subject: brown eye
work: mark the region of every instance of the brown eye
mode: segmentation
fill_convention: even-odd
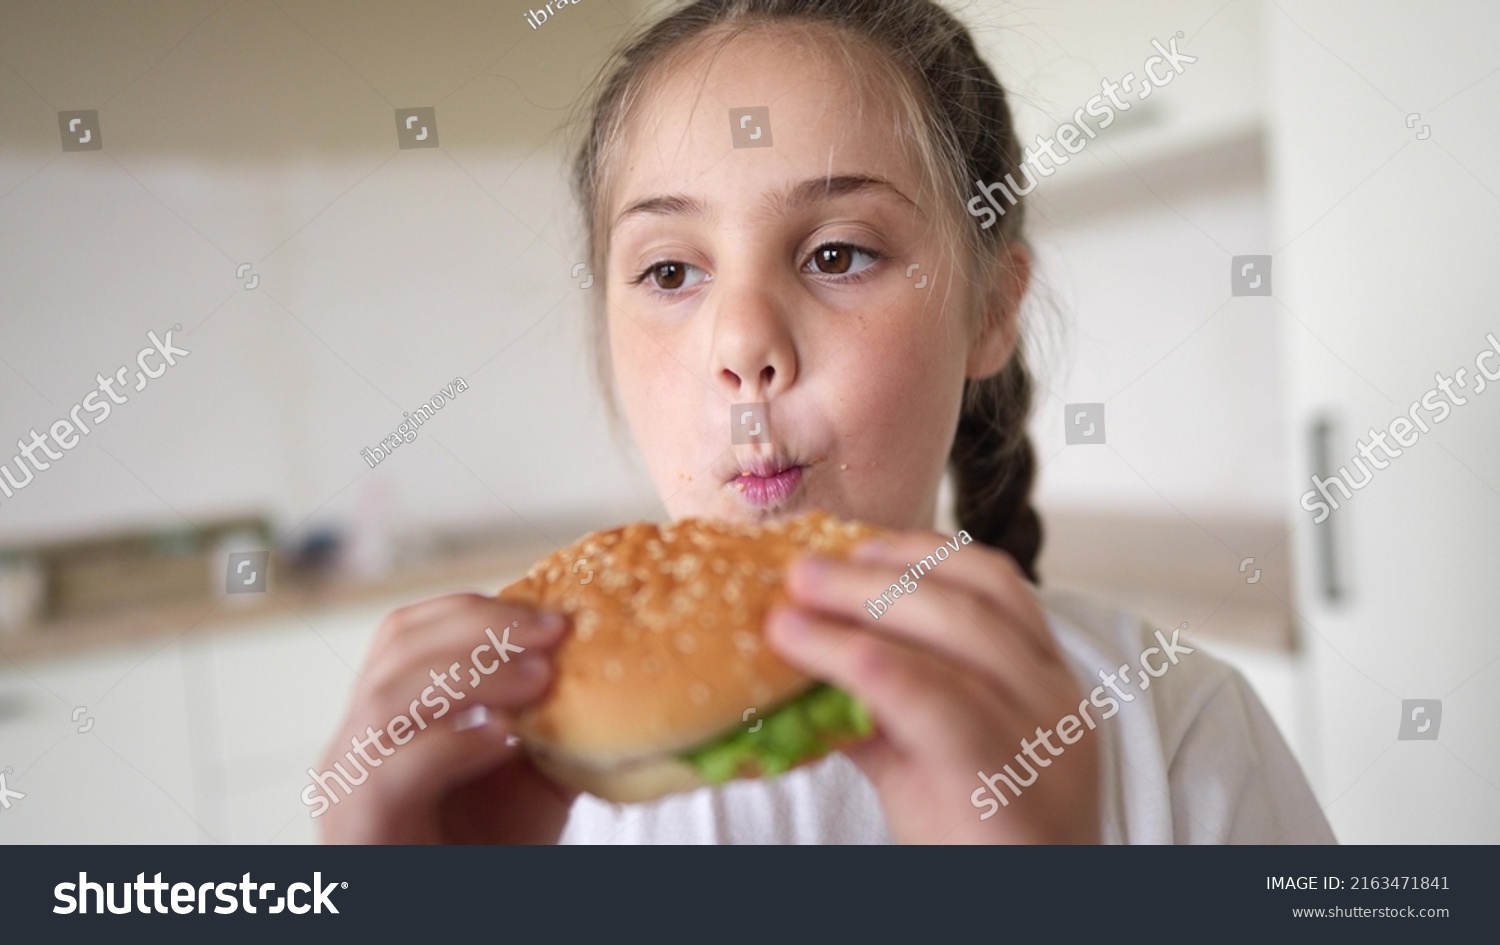
[[[636,285],[646,284],[645,288],[662,298],[673,297],[709,279],[707,273],[695,266],[677,260],[663,260],[652,264],[640,271],[631,284]]]
[[[857,281],[883,257],[881,253],[847,242],[828,242],[816,247],[803,264],[803,270],[811,273],[843,277],[836,280],[826,280],[833,283]]]
[[[842,274],[848,271],[852,263],[852,253],[850,247],[837,244],[830,244],[818,248],[813,255],[819,271],[829,274]]]
[[[685,267],[678,263],[670,262],[657,265],[653,270],[654,280],[659,288],[669,290],[680,288],[685,280]]]

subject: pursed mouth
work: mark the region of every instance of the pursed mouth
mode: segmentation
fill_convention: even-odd
[[[735,490],[742,500],[753,506],[763,508],[778,505],[790,497],[800,485],[806,466],[783,457],[769,457],[742,461],[738,473],[725,484]]]
[[[794,468],[800,468],[804,465],[783,457],[757,458],[740,462],[739,471],[735,478],[756,478],[769,479]]]

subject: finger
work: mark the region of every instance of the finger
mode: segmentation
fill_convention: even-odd
[[[369,797],[359,799],[362,807],[368,802],[378,809],[389,811],[422,811],[431,809],[434,802],[457,787],[514,758],[522,750],[518,744],[508,744],[515,728],[514,721],[507,713],[489,713],[481,717],[468,713],[427,721],[425,729],[401,732],[402,742],[396,745],[394,736],[381,739],[391,753],[387,755],[366,741],[368,760],[352,747],[325,760],[325,771],[333,776],[324,778],[322,790],[331,801],[346,802],[356,792],[369,792]]]
[[[371,658],[382,654],[397,642],[416,636],[426,636],[434,633],[434,627],[467,626],[472,634],[480,634],[486,626],[497,629],[514,624],[518,636],[531,637],[521,642],[527,645],[546,645],[549,639],[554,643],[561,639],[567,621],[563,614],[552,611],[537,611],[523,605],[475,594],[450,594],[431,598],[393,610],[381,622],[371,649]]]
[[[997,608],[1013,614],[1030,639],[1045,649],[1055,649],[1055,643],[1046,622],[1046,616],[1036,599],[1034,589],[1011,555],[977,542],[959,546],[965,554],[952,553],[948,540],[934,532],[910,532],[884,539],[868,541],[856,547],[850,556],[853,561],[880,562],[895,567],[896,577],[909,570],[913,579],[920,577],[920,583],[935,581],[952,586],[961,586],[989,600]],[[938,559],[933,550],[944,546],[951,551],[945,559]]]
[[[850,558],[854,560],[877,560],[917,570],[918,564],[924,580],[930,573],[952,583],[966,585],[979,592],[1007,602],[1018,589],[1032,591],[1033,587],[1013,557],[1004,551],[976,542],[965,544],[960,541],[958,551],[953,551],[952,540],[932,531],[912,531],[862,542],[851,551]]]
[[[361,694],[368,707],[360,711],[361,718],[379,714],[384,717],[400,712],[428,717],[481,704],[497,711],[518,709],[535,703],[544,696],[555,673],[549,652],[539,651],[513,656],[507,662],[492,654],[483,654],[474,662],[467,653],[450,661],[446,653],[432,661],[414,661],[386,676],[371,681],[370,686]]]
[[[794,608],[777,607],[766,629],[769,641],[786,660],[816,678],[824,679],[856,695],[870,712],[880,733],[903,755],[965,737],[976,718],[993,717],[1006,700],[1002,694],[975,679],[970,673],[928,651],[899,640],[858,630],[846,622],[798,611]],[[978,701],[990,702],[989,708],[975,708]]]
[[[502,605],[497,607],[456,607],[429,617],[426,623],[410,625],[379,642],[367,657],[364,675],[371,680],[388,678],[416,661],[435,666],[445,666],[456,660],[467,662],[473,659],[491,661],[498,656],[505,661],[529,650],[547,650],[564,639],[567,622],[563,615],[549,612],[539,614],[517,613]]]
[[[997,681],[1008,681],[1014,674],[1014,667],[1032,663],[1031,645],[1017,633],[995,625],[1008,620],[1003,614],[990,612],[990,600],[982,600],[964,588],[945,588],[935,582],[917,586],[925,593],[908,592],[895,599],[900,606],[880,605],[881,615],[875,615],[861,603],[849,604],[873,586],[891,586],[892,575],[887,564],[860,564],[826,558],[806,558],[794,565],[787,578],[787,590],[795,603],[854,621],[869,631],[935,649],[952,660],[974,667]]]
[[[792,568],[787,584],[792,600],[804,606],[845,617],[876,633],[889,635],[916,645],[933,649],[959,664],[973,666],[993,680],[1006,685],[1024,685],[1024,679],[1039,661],[1050,662],[1049,655],[1040,653],[1024,631],[1012,626],[1016,619],[966,588],[925,581],[917,586],[922,593],[909,592],[896,599],[899,604],[876,616],[861,603],[861,594],[876,586],[891,587],[896,577],[889,564],[847,562],[830,559],[804,559]]]

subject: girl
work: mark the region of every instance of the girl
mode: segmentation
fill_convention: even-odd
[[[699,0],[664,18],[622,52],[595,99],[573,173],[595,272],[596,352],[669,514],[761,522],[818,508],[901,532],[845,561],[802,559],[787,576],[792,603],[767,619],[766,638],[787,661],[860,697],[878,726],[875,739],[772,780],[743,781],[631,806],[572,796],[539,776],[510,739],[513,713],[544,695],[565,621],[472,594],[436,598],[394,611],[380,628],[331,762],[430,685],[430,669],[464,661],[485,627],[512,625],[523,652],[471,693],[458,722],[436,721],[370,767],[369,781],[323,815],[324,838],[347,842],[1329,842],[1333,838],[1304,778],[1256,697],[1236,671],[1131,617],[1082,598],[1036,587],[1040,524],[1029,502],[1035,462],[1024,430],[1032,393],[1016,317],[1031,272],[1021,203],[984,228],[964,210],[976,181],[1021,180],[1020,154],[1004,92],[962,25],[929,0]],[[876,622],[862,603],[952,536],[932,533],[944,469],[954,474],[957,521],[969,540]],[[758,405],[771,442],[734,445],[727,425],[741,405]]]

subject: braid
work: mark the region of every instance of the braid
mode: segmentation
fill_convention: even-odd
[[[1029,500],[1036,471],[1035,453],[1024,426],[1031,399],[1031,378],[1018,351],[1004,370],[985,380],[966,382],[965,401],[950,458],[956,492],[955,516],[960,526],[976,540],[1011,554],[1032,584],[1040,583],[1035,567],[1043,536],[1041,519]]]

